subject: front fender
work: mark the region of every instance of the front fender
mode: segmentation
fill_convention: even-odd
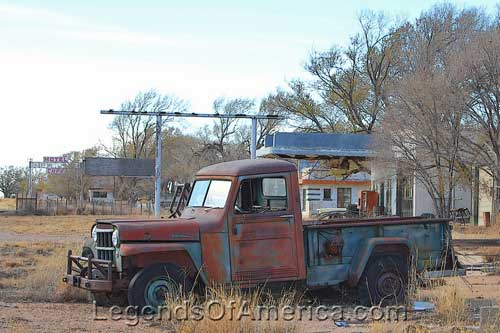
[[[359,247],[352,259],[351,264],[348,275],[348,281],[347,281],[350,286],[356,286],[370,258],[376,247],[393,246],[391,247],[398,246],[405,247],[408,252],[410,249],[410,242],[408,238],[398,237],[376,237],[374,238],[370,238]]]
[[[140,267],[146,267],[152,264],[169,262],[190,270],[196,275],[198,275],[206,285],[208,281],[206,274],[202,269],[201,248],[200,243],[196,242],[186,242],[184,243],[129,243],[121,244],[119,248],[119,254],[124,258],[130,258],[133,265]]]

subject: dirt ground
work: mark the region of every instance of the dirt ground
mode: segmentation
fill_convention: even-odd
[[[65,267],[65,256],[68,249],[79,250],[84,238],[89,236],[91,226],[98,216],[60,216],[56,217],[0,215],[0,332],[53,332],[57,331],[80,332],[134,332],[139,330],[147,332],[167,332],[179,330],[179,326],[172,327],[169,323],[139,319],[138,325],[124,316],[119,320],[112,320],[108,308],[97,308],[97,312],[86,293],[67,287],[60,281]],[[489,273],[473,272],[464,277],[448,278],[430,286],[420,288],[416,296],[420,300],[428,300],[436,304],[436,311],[429,313],[410,313],[409,320],[401,324],[383,322],[375,323],[346,320],[348,327],[338,327],[332,319],[294,322],[291,329],[279,329],[273,331],[322,332],[371,332],[375,333],[394,332],[403,332],[405,327],[423,325],[414,332],[451,332],[451,327],[455,326],[454,313],[450,315],[443,307],[443,298],[452,304],[468,299],[483,300],[492,299],[500,305],[500,276],[497,272]],[[495,238],[498,229],[455,228],[454,238]],[[344,301],[344,296],[337,291],[328,291],[328,297],[322,292],[307,294],[316,304],[339,305]],[[476,249],[482,253],[500,254],[500,248],[488,248],[487,251]],[[475,325],[474,320],[463,320],[463,314],[459,314],[462,326]],[[347,300],[346,310],[351,311],[355,304]],[[459,249],[464,253],[473,254],[475,249]],[[273,332],[265,327],[255,326],[263,332]],[[183,328],[182,332],[190,332],[193,330]],[[97,316],[105,320],[96,320]],[[220,333],[227,331],[221,328]],[[461,295],[457,299],[456,292]]]

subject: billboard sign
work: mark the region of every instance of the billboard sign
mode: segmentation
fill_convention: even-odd
[[[116,158],[106,158],[86,157],[83,163],[84,174],[91,176],[112,176],[135,177],[152,177],[155,173],[155,164],[153,159],[138,159]]]

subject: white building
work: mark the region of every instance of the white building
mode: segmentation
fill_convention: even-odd
[[[436,215],[436,211],[433,203],[433,199],[427,191],[422,183],[414,176],[402,175],[397,168],[373,162],[371,168],[371,188],[379,193],[379,206],[383,207],[383,211],[385,215],[411,216],[420,216],[424,214],[431,214]],[[459,185],[454,190],[452,194],[452,199],[451,208],[455,209],[464,208],[471,212],[472,194],[470,185]]]
[[[363,190],[369,190],[371,185],[369,171],[369,164],[367,160],[372,154],[370,147],[371,136],[366,134],[314,133],[285,133],[281,132],[266,136],[264,146],[257,151],[257,156],[262,157],[294,159],[298,165],[301,196],[301,204],[304,216],[310,216],[318,213],[318,210],[334,210],[345,211],[349,205],[358,203],[358,191]]]
[[[329,174],[330,170],[326,169],[319,169],[318,167],[304,166],[313,163],[306,161],[300,161],[299,166],[303,166],[299,170],[299,180],[301,200],[301,205],[304,216],[310,217],[322,211],[345,211],[348,206],[352,204],[358,204],[358,193],[363,190],[369,190],[371,186],[370,175],[366,172],[358,172],[346,177],[339,177]]]

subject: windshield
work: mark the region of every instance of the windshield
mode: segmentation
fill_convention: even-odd
[[[188,204],[188,207],[198,207],[217,208],[221,208],[225,206],[226,201],[231,185],[231,181],[227,180],[197,180],[194,184]]]

